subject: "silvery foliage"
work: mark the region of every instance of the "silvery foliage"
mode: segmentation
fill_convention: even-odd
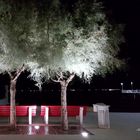
[[[55,8],[51,8],[42,16],[41,23],[39,22],[40,18],[38,13],[32,11],[36,11],[36,7],[31,7],[33,8],[26,10],[24,8],[20,15],[18,12],[16,19],[19,23],[15,23],[13,26],[16,34],[14,40],[11,36],[9,39],[9,34],[4,30],[0,29],[0,63],[1,67],[0,69],[2,72],[6,70],[13,70],[20,67],[24,63],[27,68],[31,73],[29,77],[36,81],[39,88],[42,83],[44,76],[47,80],[55,76],[55,73],[63,72],[64,73],[68,71],[70,73],[74,73],[89,82],[94,74],[103,74],[116,68],[120,66],[121,62],[116,56],[119,51],[119,45],[120,39],[117,39],[117,32],[114,31],[114,34],[108,34],[109,30],[112,32],[113,30],[111,26],[105,19],[105,14],[99,11],[94,10],[93,6],[94,15],[87,13],[86,17],[86,27],[78,25],[78,28],[74,24],[73,17],[66,14],[62,14],[59,10],[59,6],[55,6]],[[29,19],[25,19],[24,11],[28,13],[29,11]],[[80,18],[80,11],[76,10],[76,18]],[[113,42],[113,39],[116,45],[112,46],[113,45],[109,42]],[[104,23],[100,25],[97,24],[101,21]],[[109,38],[112,37],[112,40]]]
[[[6,71],[8,67],[8,69],[9,69],[8,65],[9,66],[7,63],[7,54],[9,53],[9,49],[8,51],[6,41],[8,42],[8,40],[5,34],[0,30],[0,71],[1,73]]]
[[[46,72],[44,68],[39,66],[39,64],[35,62],[30,62],[32,61],[25,63],[27,64],[29,69],[31,73],[29,76],[29,78],[31,78],[38,83],[34,84],[40,88],[38,89],[41,89],[42,81],[43,78],[46,77]]]
[[[74,35],[74,38],[70,40],[68,39],[66,39],[67,45],[64,51],[64,58],[65,66],[66,70],[72,72],[76,73],[79,77],[83,78],[86,80],[90,80],[93,75],[97,73],[97,69],[101,67],[101,65],[104,65],[108,55],[103,51],[107,48],[107,45],[108,37],[105,31],[105,27],[103,26],[98,29],[96,28],[88,34],[88,37],[83,36],[83,30],[81,29],[76,29],[73,31]],[[83,75],[84,72],[84,77],[82,77]]]
[[[28,60],[27,53],[22,50],[14,40],[15,39],[11,40],[11,38],[9,36],[8,30],[7,32],[4,28],[4,25],[3,27],[2,25],[3,29],[0,29],[0,72],[2,73],[9,72],[7,71],[11,72],[15,71],[19,69],[20,69],[23,64],[24,64],[26,68],[27,65],[26,64]]]
[[[42,38],[41,33],[34,29],[34,34],[31,36],[34,38],[29,38],[30,41],[34,40],[35,46],[39,47],[44,51],[39,51],[39,58],[37,53],[35,55],[36,61],[43,69],[42,73],[38,72],[44,76],[40,76],[40,78],[45,76],[47,80],[48,79],[55,76],[55,73],[65,72],[74,73],[88,82],[90,81],[93,75],[98,74],[102,75],[107,72],[120,67],[122,62],[116,57],[118,51],[119,51],[118,47],[120,40],[118,39],[115,43],[118,45],[114,46],[110,43],[110,37],[107,30],[113,30],[110,24],[106,21],[105,16],[102,12],[97,12],[94,16],[90,14],[87,18],[87,28],[81,26],[77,27],[74,26],[73,22],[71,17],[67,17],[63,16],[51,17],[48,24],[47,20],[43,29],[43,40]],[[94,20],[98,21],[103,20],[105,24],[99,25]],[[44,46],[35,45],[38,43],[40,42],[43,43],[44,41]],[[114,33],[114,39],[118,37]],[[49,29],[47,28],[49,23]],[[85,35],[85,29],[87,33]],[[49,33],[49,39],[47,37]]]

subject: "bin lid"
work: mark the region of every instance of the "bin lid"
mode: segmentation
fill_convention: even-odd
[[[104,106],[109,107],[111,106],[109,105],[107,105],[103,103],[97,103],[92,105],[101,106],[106,107]]]

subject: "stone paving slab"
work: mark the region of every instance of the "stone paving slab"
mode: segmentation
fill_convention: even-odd
[[[69,130],[68,131],[64,131],[61,126],[62,125],[41,125],[35,124],[37,125],[16,125],[18,126],[14,129],[16,130],[10,128],[10,126],[6,125],[4,126],[0,126],[0,135],[12,135],[10,134],[14,135],[16,134],[21,135],[19,134],[24,135],[50,135],[51,134],[56,135],[54,134],[59,135],[59,134],[74,135],[81,134],[82,132],[86,132],[90,135],[92,135],[94,134],[90,132],[84,128],[79,126],[80,125],[77,125],[69,126]]]

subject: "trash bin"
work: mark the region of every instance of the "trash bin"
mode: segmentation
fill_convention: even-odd
[[[93,112],[97,112],[97,107],[98,105],[97,104],[93,104]]]
[[[104,106],[106,104],[102,103],[95,103],[97,104],[93,104],[93,112],[98,112],[98,107],[99,105]]]
[[[98,122],[99,129],[100,128],[110,128],[109,112],[109,106],[107,105],[103,105],[105,104],[101,105],[97,104],[96,106],[97,106]]]

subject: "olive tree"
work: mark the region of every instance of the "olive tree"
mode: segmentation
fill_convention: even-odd
[[[18,1],[0,0],[0,73],[8,73],[10,78],[10,125],[13,127],[17,126],[16,125],[16,111],[15,107],[16,103],[15,99],[16,91],[16,85],[18,77],[19,77],[24,70],[28,68],[27,63],[29,61],[31,53],[32,53],[28,47],[27,41],[26,40],[31,21],[32,21],[32,17],[34,12],[34,9],[29,8],[25,9],[25,3],[22,3],[22,6]]]
[[[15,127],[16,120],[15,105],[16,86],[17,80],[20,75],[25,68],[24,65],[25,60],[23,55],[21,53],[21,57],[17,52],[21,51],[17,49],[19,47],[14,47],[15,44],[10,41],[8,37],[4,34],[5,31],[0,30],[0,73],[8,73],[10,78],[10,125],[14,127]]]
[[[11,80],[10,84],[11,102],[11,124],[15,124],[15,101],[16,83],[19,76],[25,69],[31,71],[30,77],[37,82],[37,86],[40,88],[42,83],[42,79],[52,80],[61,84],[61,105],[62,125],[64,130],[68,130],[67,99],[66,101],[67,93],[67,87],[74,77],[76,75],[88,82],[89,82],[94,75],[105,75],[106,73],[122,67],[124,63],[118,56],[120,44],[123,40],[121,36],[121,26],[111,25],[107,20],[102,7],[101,3],[90,0],[91,1],[79,0],[75,1],[73,8],[69,11],[60,0],[55,0],[38,1],[30,0],[32,1],[5,0],[7,1],[1,0],[0,11],[1,18],[0,23],[0,51],[1,59],[0,57],[1,72],[5,71],[9,73]]]
[[[38,21],[37,26],[33,26],[29,36],[28,35],[29,44],[34,48],[34,52],[32,58],[34,61],[27,63],[30,67],[31,77],[38,82],[39,87],[42,83],[42,78],[50,79],[61,84],[61,91],[62,121],[63,129],[68,131],[67,99],[66,101],[67,93],[67,88],[69,84],[73,79],[75,75],[76,75],[88,82],[91,80],[94,75],[105,75],[106,73],[111,72],[115,69],[118,69],[124,66],[124,61],[118,58],[120,44],[123,40],[122,33],[122,29],[120,25],[111,25],[107,20],[102,7],[102,4],[97,2],[92,1],[88,2],[84,1],[78,1],[76,2],[72,12],[67,11],[65,8],[63,9],[60,2],[57,0],[47,1],[43,5],[38,12],[37,17]]]

